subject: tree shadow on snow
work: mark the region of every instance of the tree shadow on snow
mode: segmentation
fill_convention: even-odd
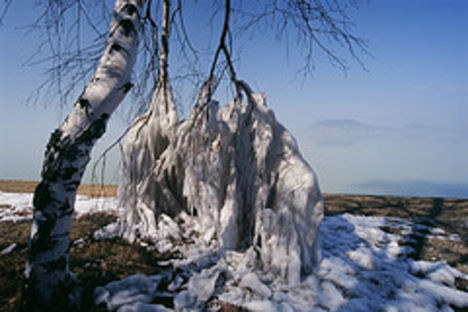
[[[342,299],[339,295],[329,299],[337,301],[333,310],[340,311],[437,311],[450,308],[457,310],[454,306],[449,306],[446,295],[441,295],[441,291],[453,295],[454,289],[428,279],[426,275],[447,268],[446,263],[440,262],[432,265],[429,271],[415,271],[411,257],[418,259],[421,254],[422,246],[416,249],[405,247],[405,243],[399,236],[382,230],[387,226],[381,222],[382,218],[373,218],[344,214],[325,218],[322,223],[321,234],[322,268],[325,267],[325,273],[319,274],[322,282],[331,281],[333,285],[342,294]],[[435,202],[431,216],[440,212],[441,203]],[[421,236],[422,240],[426,239],[431,229],[425,226],[426,231]]]

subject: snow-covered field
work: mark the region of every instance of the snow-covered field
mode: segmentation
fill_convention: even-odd
[[[32,202],[33,194],[29,193],[15,193],[1,192],[0,190],[0,221],[11,221],[15,222],[17,221],[32,220]],[[78,195],[76,200],[75,209],[75,213],[77,217],[81,216],[88,213],[106,212],[111,213],[117,213],[117,202],[114,197],[100,198],[90,198],[82,195]]]
[[[454,269],[444,262],[416,261],[410,258],[411,248],[406,243],[414,230],[425,226],[416,226],[409,221],[399,218],[358,216],[347,214],[324,217],[320,230],[322,260],[316,272],[297,285],[288,285],[272,273],[252,269],[256,251],[252,249],[244,253],[215,251],[204,245],[174,246],[186,257],[172,261],[176,268],[157,275],[134,275],[95,289],[95,302],[104,305],[110,310],[125,311],[171,311],[169,307],[157,303],[172,301],[176,311],[218,310],[225,301],[252,311],[453,311],[457,308],[468,308],[468,289],[459,290],[455,286],[457,280],[468,280],[468,276]],[[0,221],[18,221],[31,219],[31,194],[0,193]],[[79,196],[76,205],[77,216],[95,212],[106,212],[117,213],[115,198],[95,199]],[[431,235],[448,240],[461,240],[456,234],[448,233],[439,228],[428,229]]]

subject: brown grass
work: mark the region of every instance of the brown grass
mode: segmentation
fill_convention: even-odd
[[[81,184],[78,190],[78,194],[87,196],[92,197],[111,197],[116,195],[117,185],[113,185],[105,184],[107,185],[93,184]],[[0,191],[6,192],[21,193],[33,193],[38,183],[37,181],[30,181],[8,180],[0,180]]]
[[[166,259],[172,255],[161,255],[154,251],[149,251],[142,247],[130,244],[120,239],[97,241],[92,240],[92,233],[103,226],[114,221],[115,217],[103,214],[93,214],[74,220],[71,238],[73,243],[81,237],[85,243],[79,244],[72,243],[70,250],[70,269],[77,274],[84,290],[83,297],[83,311],[99,311],[99,307],[93,306],[93,290],[98,286],[104,285],[114,280],[138,273],[149,274],[156,274],[166,268],[158,265],[158,261]],[[14,311],[18,310],[21,299],[23,281],[22,277],[27,256],[27,239],[32,222],[0,222],[0,251],[15,242],[17,246],[10,254],[0,255],[0,311]]]

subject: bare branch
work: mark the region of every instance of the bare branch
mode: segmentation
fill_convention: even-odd
[[[302,71],[306,74],[315,69],[314,62],[316,50],[324,53],[331,63],[345,72],[349,70],[348,62],[344,56],[348,55],[364,69],[366,69],[362,61],[362,55],[369,55],[365,40],[353,34],[353,25],[347,13],[349,7],[358,7],[354,1],[320,0],[288,0],[284,1],[271,1],[259,10],[245,10],[241,7],[234,8],[233,12],[240,16],[243,22],[237,32],[238,36],[264,27],[276,29],[276,39],[279,40],[290,32],[295,32],[296,42],[305,56]],[[335,47],[346,51],[338,51]]]
[[[180,53],[176,63],[177,71],[173,81],[181,90],[174,88],[173,92],[187,95],[186,87],[190,85],[198,89],[206,81],[222,79],[225,72],[235,90],[236,99],[241,93],[236,85],[238,79],[234,59],[234,41],[244,36],[271,34],[274,39],[286,40],[285,47],[289,49],[289,40],[299,48],[290,51],[299,52],[303,59],[300,71],[307,75],[314,70],[318,55],[323,55],[335,66],[346,72],[350,69],[350,58],[365,69],[362,59],[362,55],[368,55],[366,41],[353,33],[354,27],[348,14],[350,8],[358,7],[354,0],[341,1],[335,0],[274,0],[262,2],[221,0],[212,0],[211,10],[207,12],[207,21],[211,21],[210,28],[218,21],[219,13],[224,15],[220,34],[215,45],[208,48],[195,45],[194,36],[187,27],[184,16],[185,2],[174,0],[173,6],[167,5],[168,0],[148,0],[142,14],[143,22],[142,36],[134,78],[135,86],[131,91],[134,104],[129,110],[129,114],[135,115],[147,109],[154,89],[161,76],[167,77],[169,48]],[[44,43],[38,46],[36,55],[26,62],[29,65],[49,63],[51,68],[46,72],[46,82],[36,91],[35,96],[51,96],[45,90],[58,90],[61,105],[68,102],[67,98],[79,89],[84,86],[92,70],[97,64],[97,57],[109,33],[102,23],[106,14],[109,15],[104,1],[88,0],[37,0],[39,18],[26,29],[44,34]],[[92,40],[82,35],[91,33],[96,37]],[[173,29],[175,33],[174,40],[168,41]],[[207,69],[199,66],[208,63]],[[164,16],[164,6],[169,9]]]
[[[0,27],[3,23],[3,21],[7,14],[9,10],[11,4],[13,0],[4,0],[5,5],[0,15]]]
[[[212,82],[215,78],[215,70],[218,63],[219,55],[223,53],[229,70],[230,80],[234,84],[236,91],[236,99],[241,100],[241,91],[238,85],[237,75],[232,60],[230,51],[227,45],[228,40],[232,51],[232,42],[230,30],[230,24],[231,4],[230,0],[225,0],[225,11],[224,22],[218,46],[215,52],[214,56],[209,73],[209,78],[208,76],[207,82]],[[210,93],[208,96],[208,102],[211,98],[212,94]]]
[[[165,85],[168,78],[168,67],[169,45],[169,40],[171,28],[171,13],[170,15],[171,1],[169,0],[163,0],[163,15],[161,37],[160,63],[160,79]]]

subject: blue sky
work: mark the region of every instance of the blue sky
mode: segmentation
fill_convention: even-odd
[[[273,36],[267,31],[261,36],[235,41],[238,74],[256,90],[265,92],[278,118],[297,135],[305,156],[317,172],[324,191],[347,193],[390,193],[418,195],[468,196],[468,83],[468,1],[416,0],[398,1],[372,0],[351,12],[358,34],[368,39],[369,49],[373,56],[363,58],[368,71],[364,71],[353,59],[348,59],[351,69],[347,75],[331,65],[321,54],[315,57],[316,69],[311,77],[304,78],[297,73],[302,61],[292,45],[288,54],[283,44],[271,40]],[[41,67],[26,67],[22,65],[35,50],[39,41],[33,36],[25,36],[24,31],[16,28],[31,21],[36,12],[14,2],[4,25],[0,27],[0,158],[0,178],[38,179],[43,152],[49,134],[67,113],[67,106],[62,112],[58,108],[27,105],[26,98],[41,81]],[[374,137],[347,145],[320,145],[312,138],[303,131],[318,121],[328,119],[352,119],[366,125],[402,129],[409,124],[417,124],[450,131],[450,139],[424,135],[401,139]],[[120,132],[125,124],[122,117],[114,116],[108,133],[98,149],[111,142]],[[189,26],[205,37],[201,22]],[[190,20],[191,14],[186,10],[186,17]],[[201,10],[193,15],[195,21]]]

